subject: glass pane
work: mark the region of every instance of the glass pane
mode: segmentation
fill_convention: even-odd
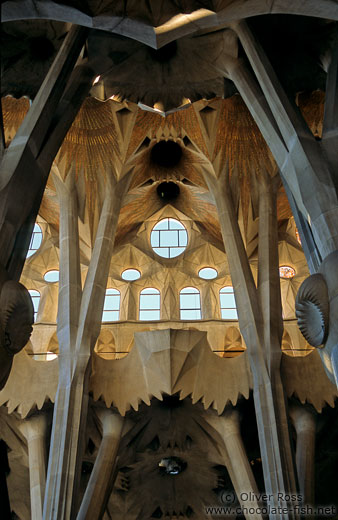
[[[162,257],[169,258],[169,248],[153,248],[155,253]]]
[[[180,312],[180,316],[181,320],[197,320],[201,319],[201,311],[198,309],[194,309],[196,310],[181,310]]]
[[[216,269],[208,267],[205,267],[200,270],[198,274],[200,278],[210,280],[208,279],[213,279],[217,277],[218,273]]]
[[[155,288],[146,288],[141,291],[141,294],[160,294],[160,291]]]
[[[174,219],[164,219],[157,223],[152,230],[150,239],[152,248],[156,254],[165,258],[173,258],[178,256],[184,252],[188,242],[188,237],[186,229],[182,223]]]
[[[175,229],[174,231],[162,231],[160,235],[160,246],[164,246],[169,247],[174,246],[172,247],[178,246],[178,233]]]
[[[105,322],[114,321],[118,321],[119,319],[119,311],[105,311],[104,309],[102,316],[102,321]]]
[[[42,236],[43,238],[41,227],[37,224],[35,224],[33,230],[28,251],[26,256],[27,258],[31,256],[38,250],[41,245],[42,241]]]
[[[181,230],[178,232],[179,236],[179,245],[182,246],[186,247],[187,245],[187,239],[188,239],[187,235],[187,231],[185,230]]]
[[[160,234],[159,231],[155,231],[153,230],[151,234],[151,245],[154,249],[154,247],[159,247],[160,244],[159,241]]]
[[[198,294],[181,294],[180,299],[180,308],[183,309],[199,309],[200,307],[200,295]]]
[[[111,295],[109,294],[120,295],[120,292],[116,289],[110,288],[106,290],[106,294]]]
[[[234,295],[232,294],[220,294],[220,298],[221,308],[236,308],[236,304],[235,302]]]
[[[169,218],[169,229],[183,229],[184,231],[184,225],[182,223],[175,219]]]
[[[118,295],[106,295],[104,305],[104,310],[108,310],[110,311],[115,310],[119,310],[120,304],[120,296]]]
[[[41,234],[39,233],[33,233],[32,239],[31,242],[30,248],[37,250],[40,246],[41,242]]]
[[[237,320],[238,318],[237,312],[236,309],[221,309],[221,315],[222,319]]]
[[[32,300],[34,311],[34,313],[37,313],[38,311],[39,303],[40,299],[40,295],[39,297],[33,297]]]
[[[44,276],[45,281],[50,282],[50,283],[57,282],[59,279],[59,271],[57,270],[51,270],[47,272],[46,272]]]
[[[279,273],[281,278],[293,278],[295,275],[295,270],[290,266],[283,265],[285,266],[279,266]]]
[[[154,226],[153,230],[165,230],[169,229],[169,219],[163,219]]]
[[[193,287],[187,287],[183,288],[180,292],[180,294],[190,293],[194,293],[199,294],[199,293],[198,289],[197,289]]]
[[[182,253],[183,253],[185,249],[184,247],[178,248],[180,247],[173,247],[175,248],[170,248],[170,258],[174,258],[178,256]]]
[[[220,293],[233,293],[234,291],[232,286],[225,286],[227,287],[223,287],[220,291]]]
[[[122,279],[126,280],[127,281],[133,281],[139,279],[141,275],[139,271],[135,269],[125,269],[127,270],[123,271],[121,275]]]
[[[140,310],[151,309],[159,309],[160,307],[160,295],[141,294],[140,299]]]
[[[158,310],[140,310],[140,312],[139,319],[145,321],[156,320],[160,320],[160,311]]]

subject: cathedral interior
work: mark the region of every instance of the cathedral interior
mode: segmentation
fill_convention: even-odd
[[[1,3],[0,295],[0,517],[6,519],[39,520],[255,519],[338,518],[337,472],[338,461],[338,151],[338,0],[7,0]]]

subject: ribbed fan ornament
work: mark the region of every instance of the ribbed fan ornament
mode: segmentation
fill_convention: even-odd
[[[297,294],[295,306],[299,329],[309,344],[315,347],[320,347],[326,340],[328,335],[329,315],[329,301],[327,284],[324,278],[319,272],[308,277],[301,285]]]
[[[32,326],[34,319],[34,311],[31,298],[26,288],[18,282],[9,279],[3,286],[0,296],[0,305],[1,311],[0,322],[1,332],[3,336],[2,341],[8,353],[13,355],[21,350],[25,346],[28,341],[32,331]]]

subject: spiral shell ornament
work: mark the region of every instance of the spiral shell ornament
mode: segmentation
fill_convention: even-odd
[[[0,332],[1,336],[0,341],[9,355],[13,355],[20,351],[25,346],[28,341],[32,331],[32,326],[34,319],[34,311],[31,298],[26,288],[18,282],[9,279],[3,286],[0,295]]]
[[[298,325],[301,332],[309,344],[315,347],[320,347],[326,340],[328,335],[329,315],[329,300],[327,284],[322,274],[317,273],[308,277],[301,285],[298,291],[296,299],[296,316],[298,320]]]

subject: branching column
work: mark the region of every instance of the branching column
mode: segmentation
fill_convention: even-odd
[[[120,180],[116,181],[111,171],[107,175],[106,195],[102,210],[91,260],[83,291],[81,290],[79,254],[77,197],[73,173],[69,174],[65,182],[55,177],[55,182],[60,202],[60,269],[58,326],[57,330],[60,347],[59,364],[60,375],[54,410],[52,433],[44,508],[44,519],[58,519],[71,518],[76,515],[79,478],[81,468],[85,428],[88,404],[88,380],[90,372],[89,361],[100,331],[104,299],[120,208],[130,181],[130,173],[122,171]]]
[[[98,454],[82,502],[77,518],[77,520],[99,520],[103,516],[109,496],[112,490],[113,484],[115,464],[125,418],[115,413],[110,409],[100,409],[96,411],[102,426],[102,439]]]
[[[44,499],[46,476],[46,442],[47,416],[43,413],[39,413],[38,415],[34,415],[24,421],[21,425],[21,429],[26,438],[28,447],[30,486],[31,510],[31,518],[35,520],[42,520],[43,499]]]
[[[271,252],[270,248],[277,248],[277,242],[268,244],[269,237],[273,232],[275,214],[271,212],[272,204],[265,198],[272,186],[266,177],[267,190],[259,195],[264,198],[261,204],[261,233],[266,235],[267,243],[261,238],[260,266],[269,269],[265,275],[260,277],[260,286],[257,291],[245,249],[232,199],[230,184],[225,169],[217,179],[212,165],[205,164],[203,171],[205,179],[216,203],[237,305],[240,329],[247,346],[254,383],[254,397],[266,492],[270,496],[270,507],[287,507],[287,502],[277,500],[279,495],[296,492],[296,484],[287,428],[287,422],[280,381],[278,352],[281,335],[279,289],[276,285],[278,280],[278,255],[276,251]],[[282,512],[271,514],[270,518],[297,518],[296,514],[291,511],[287,514]],[[272,271],[276,271],[273,277]]]
[[[205,418],[220,435],[223,441],[226,452],[225,463],[228,469],[238,500],[243,508],[252,508],[257,512],[259,505],[258,500],[253,497],[258,497],[258,491],[254,476],[251,469],[242,439],[240,429],[240,416],[238,410],[232,409],[225,412],[222,416],[218,417],[211,415],[205,415]],[[260,520],[264,517],[258,511],[257,513],[244,516],[253,520]]]
[[[296,450],[296,460],[299,483],[300,491],[303,505],[314,506],[315,458],[316,421],[315,411],[309,410],[305,405],[298,405],[293,405],[290,409],[290,415],[297,433]]]
[[[312,231],[320,254],[323,259],[332,252],[338,249],[338,199],[334,180],[336,175],[333,166],[337,163],[335,145],[337,141],[338,129],[337,48],[332,55],[327,91],[328,95],[324,121],[322,143],[316,141],[297,108],[290,102],[282,88],[274,71],[258,41],[253,36],[245,21],[232,25],[242,44],[255,74],[256,79],[239,59],[229,65],[228,75],[234,81],[273,154],[281,172],[283,179],[291,193],[298,208],[306,219],[310,218]]]

